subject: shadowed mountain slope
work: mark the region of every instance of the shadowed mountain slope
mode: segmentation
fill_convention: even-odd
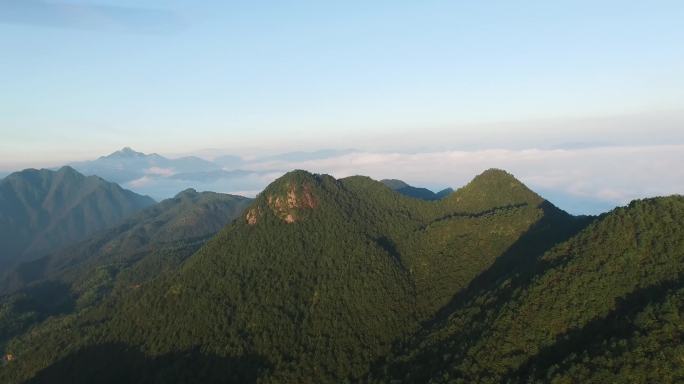
[[[85,238],[95,232],[112,226],[128,216],[155,203],[151,198],[139,195],[96,177],[86,177],[69,167],[64,167],[57,171],[29,169],[9,175],[0,182],[0,266],[6,267],[17,262],[33,259]]]
[[[684,213],[684,197],[674,196],[637,201],[605,215],[570,239],[560,243],[526,266],[511,264],[479,280],[457,295],[442,318],[398,348],[395,356],[388,358],[373,375],[378,383],[392,379],[413,383],[468,382],[678,382],[684,378],[681,362],[684,301],[683,290],[684,227],[681,218]]]
[[[46,278],[77,276],[83,267],[110,264],[124,264],[136,260],[153,251],[169,246],[177,246],[179,242],[189,243],[202,242],[212,236],[242,213],[252,200],[244,197],[210,192],[199,193],[190,189],[179,193],[176,197],[165,200],[134,215],[114,228],[101,232],[82,242],[65,248],[45,257],[18,265],[3,283],[1,292],[8,292]]]
[[[180,193],[175,197],[148,208],[133,216],[114,228],[97,233],[90,238],[45,257],[19,265],[2,280],[2,290],[11,293],[0,298],[0,344],[32,325],[54,315],[79,313],[100,303],[103,299],[127,293],[152,279],[173,271],[212,236],[242,213],[251,200],[243,197],[208,192],[198,193],[192,189]]]

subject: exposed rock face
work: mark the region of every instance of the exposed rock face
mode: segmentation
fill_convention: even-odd
[[[254,208],[253,208],[249,210],[248,211],[245,218],[246,218],[246,220],[249,225],[253,225],[257,223],[257,210]]]
[[[268,194],[265,198],[268,207],[274,214],[287,223],[294,223],[302,218],[300,214],[302,209],[314,209],[317,205],[317,200],[312,192],[312,188],[310,184],[297,185],[288,183],[286,193],[282,195],[275,193]],[[261,215],[261,211],[257,206],[247,211],[245,218],[248,225],[255,225]]]

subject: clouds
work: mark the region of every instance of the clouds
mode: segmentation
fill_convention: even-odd
[[[155,175],[150,172],[143,177],[125,185],[139,192],[168,197],[185,188],[254,195],[283,173],[296,169],[329,174],[339,178],[355,175],[366,175],[378,180],[387,178],[400,179],[412,185],[438,190],[448,187],[457,188],[466,184],[476,175],[489,168],[500,168],[511,172],[531,188],[560,207],[574,214],[597,214],[639,198],[684,193],[684,145],[643,145],[597,146],[577,145],[564,148],[492,149],[399,152],[397,151],[323,150],[312,152],[299,152],[240,159],[240,171],[218,171],[206,173],[202,178],[180,177],[166,177],[164,169],[154,169]]]
[[[479,173],[488,168],[500,168],[508,170],[532,188],[563,208],[577,214],[598,213],[637,198],[684,193],[684,145],[655,145],[643,146],[596,147],[565,149],[488,149],[468,151],[444,151],[405,153],[399,152],[361,152],[347,153],[322,159],[299,161],[267,160],[248,163],[244,168],[260,171],[302,169],[320,173],[328,173],[336,177],[344,177],[357,174],[367,175],[375,179],[390,178],[402,179],[410,184],[437,189],[462,186]]]
[[[5,0],[0,3],[0,23],[19,24],[26,24],[46,27],[91,30],[104,30],[131,33],[167,33],[179,29],[182,25],[177,15],[169,11],[157,9],[148,9],[137,7],[129,7],[88,4],[76,4],[65,2],[49,2],[38,0]]]
[[[119,182],[125,187],[160,200],[170,197],[187,188],[253,196],[281,175],[294,169],[302,169],[317,173],[330,174],[338,178],[356,175],[365,175],[377,179],[400,179],[412,185],[438,190],[448,187],[457,188],[466,184],[476,175],[489,168],[500,168],[511,172],[531,188],[561,208],[573,214],[597,214],[639,198],[684,193],[684,144],[666,145],[616,145],[610,146],[572,145],[562,148],[498,148],[463,150],[383,151],[334,149],[244,157],[232,156],[223,165],[195,157],[167,158],[154,154],[148,155],[130,150],[116,152],[89,162],[72,163],[75,168],[87,174],[96,174],[108,180]]]
[[[400,179],[412,185],[438,190],[448,187],[457,188],[466,184],[476,175],[489,168],[500,168],[511,172],[524,183],[561,208],[573,214],[597,214],[639,198],[684,193],[684,144],[667,145],[637,145],[603,146],[578,145],[561,148],[531,148],[523,149],[499,148],[464,150],[388,151],[338,150],[324,150],[245,157],[235,157],[222,170],[219,164],[196,158],[167,159],[160,156],[137,153],[133,160],[124,161],[116,156],[103,157],[95,161],[73,164],[87,174],[97,174],[109,180],[117,180],[125,187],[159,200],[170,197],[187,188],[244,195],[252,197],[281,175],[294,169],[302,169],[317,173],[327,173],[339,178],[355,175],[366,175],[378,180],[387,178]],[[179,167],[192,172],[178,172]],[[232,169],[237,161],[240,169]]]
[[[258,172],[254,172],[226,173],[200,179],[166,177],[162,176],[148,175],[122,184],[124,187],[160,200],[174,196],[179,192],[188,188],[193,188],[199,191],[210,191],[235,194],[244,196],[253,197],[272,181],[283,174],[280,172]]]

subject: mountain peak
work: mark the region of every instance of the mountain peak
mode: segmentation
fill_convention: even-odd
[[[303,211],[313,209],[318,206],[320,197],[315,191],[319,189],[322,179],[327,178],[334,179],[330,176],[313,174],[307,171],[301,170],[296,170],[287,173],[276,180],[268,186],[260,196],[259,202],[252,209],[248,210],[245,219],[249,225],[254,225],[265,212],[270,212],[288,224],[301,220]]]
[[[500,188],[504,191],[506,191],[511,188],[522,188],[527,189],[527,187],[513,175],[505,170],[494,168],[490,168],[473,178],[466,186],[472,188],[476,187],[479,188],[483,188],[494,191],[495,189]]]
[[[144,157],[147,155],[141,152],[138,152],[127,146],[128,147],[125,147],[120,150],[114,152],[107,156],[104,157],[106,158],[131,158]]]
[[[63,166],[57,170],[57,174],[72,175],[83,175],[77,171],[72,167],[68,165],[64,165],[66,166]]]
[[[500,207],[508,206],[527,205],[538,205],[544,202],[542,198],[505,170],[492,168],[481,173],[465,186],[459,189],[448,198],[462,206],[465,210],[472,211],[483,211]]]
[[[3,181],[0,190],[0,211],[3,215],[0,225],[0,232],[5,236],[0,239],[0,264],[37,258],[53,251],[58,247],[64,246],[81,240],[90,234],[109,227],[129,215],[155,203],[152,199],[123,189],[117,185],[93,176],[87,177],[68,165],[57,170],[43,169],[39,170],[29,169],[13,174]]]
[[[198,195],[199,194],[196,189],[192,188],[188,188],[184,190],[176,194],[177,195],[173,198],[193,197]]]

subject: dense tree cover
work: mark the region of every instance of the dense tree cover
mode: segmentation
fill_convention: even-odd
[[[225,229],[185,263],[178,272],[163,276],[123,295],[117,295],[78,316],[54,318],[7,345],[18,356],[37,356],[41,358],[18,358],[9,373],[27,376],[65,355],[62,345],[70,345],[70,352],[77,353],[78,348],[108,343],[134,346],[150,356],[161,356],[200,347],[204,353],[230,359],[251,354],[267,361],[270,370],[259,379],[265,382],[298,381],[334,382],[364,379],[372,362],[388,353],[396,341],[409,337],[447,305],[455,294],[507,252],[526,232],[543,233],[537,226],[553,222],[560,237],[568,236],[584,222],[556,209],[504,171],[490,170],[474,179],[469,185],[440,201],[424,201],[405,197],[366,177],[353,177],[340,180],[299,171],[288,174],[267,187],[241,219]],[[539,244],[546,236],[537,235],[530,243]],[[43,343],[32,341],[39,333]]]
[[[114,264],[119,265],[127,265],[149,253],[177,242],[192,243],[212,236],[242,213],[252,200],[244,197],[210,192],[199,193],[191,189],[179,193],[173,198],[167,199],[134,215],[110,229],[97,233],[86,240],[30,262],[23,263],[12,269],[0,283],[0,293],[9,293],[34,282],[48,278],[73,281],[86,276],[82,269]]]
[[[331,382],[479,382],[678,381],[681,377],[681,314],[684,198],[676,197],[639,201],[598,218],[572,217],[545,201],[504,171],[488,170],[443,200],[425,201],[404,196],[371,179],[358,176],[339,180],[295,170],[270,185],[240,217],[191,256],[149,256],[125,271],[112,274],[109,264],[98,264],[81,283],[83,290],[106,293],[82,304],[84,294],[68,304],[75,310],[56,309],[54,314],[6,343],[2,349],[16,358],[0,369],[2,382],[106,381],[149,382]],[[177,260],[161,269],[154,260]]]
[[[155,203],[151,198],[136,194],[95,176],[86,177],[69,167],[64,167],[57,171],[29,169],[11,174],[0,181],[0,274],[14,263],[39,257],[55,249],[84,239],[95,232],[116,225],[123,219]]]
[[[97,234],[87,240],[35,261],[21,264],[4,279],[2,287],[7,294],[0,298],[0,344],[34,324],[52,316],[78,312],[96,305],[113,292],[124,293],[132,289],[136,289],[149,280],[176,269],[184,260],[198,249],[212,236],[242,213],[251,200],[243,197],[209,192],[198,193],[193,190],[188,190],[146,209],[115,227]]]
[[[684,197],[671,197],[638,201],[604,216],[571,239],[553,248],[531,265],[515,268],[498,278],[468,288],[462,293],[446,318],[402,346],[375,375],[383,383],[388,376],[407,382],[548,382],[676,382],[682,380],[682,305],[684,241]]]

